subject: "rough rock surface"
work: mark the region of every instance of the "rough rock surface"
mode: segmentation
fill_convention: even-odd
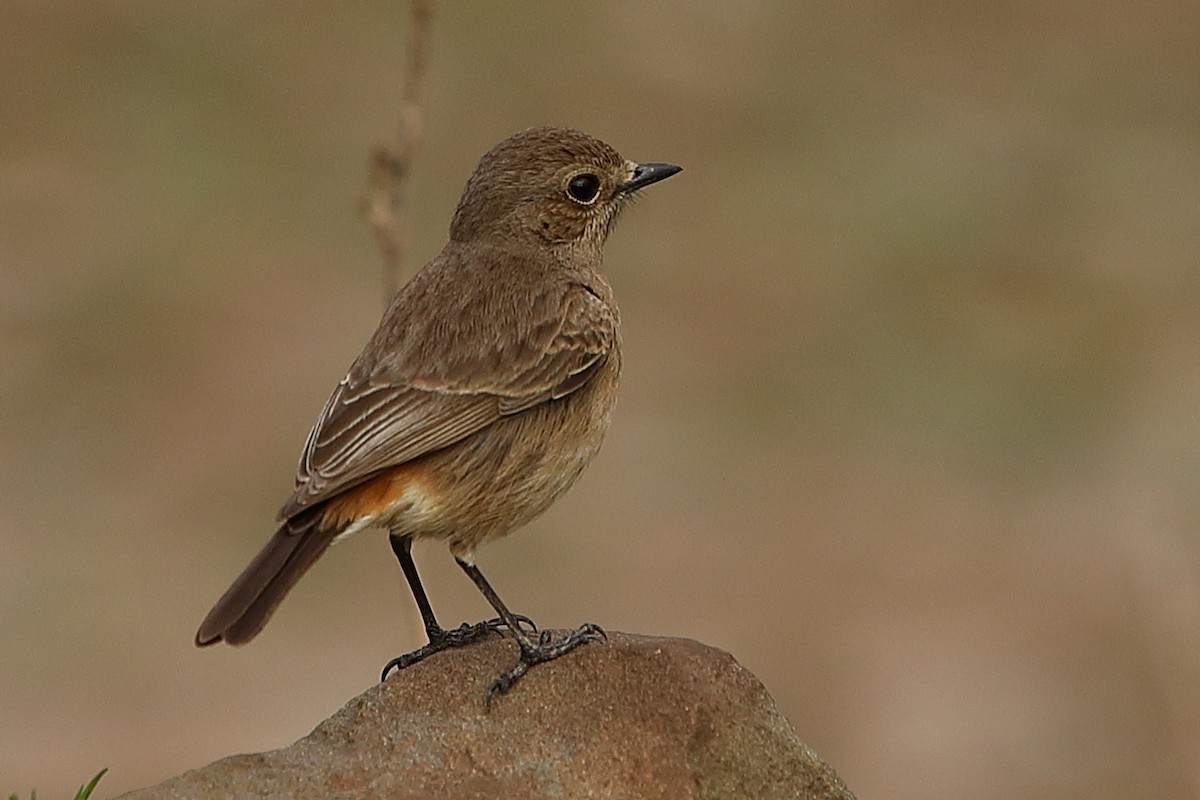
[[[534,667],[508,694],[496,698],[488,711],[483,701],[489,681],[515,661],[516,644],[499,637],[433,656],[359,695],[305,738],[288,747],[260,754],[232,756],[128,795],[125,799],[282,797],[435,799],[546,798],[854,798],[834,771],[800,741],[759,681],[725,652],[688,640],[613,633],[607,643],[590,643],[557,660]]]

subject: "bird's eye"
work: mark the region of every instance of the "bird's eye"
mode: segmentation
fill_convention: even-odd
[[[576,176],[569,181],[567,188],[567,192],[570,198],[579,203],[587,205],[595,202],[599,194],[600,188],[600,180],[595,174],[585,173]]]

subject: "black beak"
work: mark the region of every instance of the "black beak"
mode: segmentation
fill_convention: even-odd
[[[620,186],[620,193],[629,193],[667,178],[681,171],[682,167],[668,163],[646,162],[636,166],[632,178]]]

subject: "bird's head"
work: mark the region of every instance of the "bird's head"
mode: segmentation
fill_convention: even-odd
[[[464,243],[485,236],[540,244],[602,246],[622,207],[642,188],[681,171],[679,166],[663,163],[635,163],[624,158],[608,145],[582,132],[563,128],[541,127],[525,130],[497,144],[480,159],[462,194],[451,224],[450,239]]]

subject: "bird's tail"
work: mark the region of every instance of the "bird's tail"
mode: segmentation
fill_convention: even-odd
[[[196,646],[206,646],[222,640],[231,645],[242,645],[254,638],[263,628],[281,601],[300,578],[325,551],[341,529],[322,523],[322,515],[318,509],[311,509],[284,522],[268,542],[216,603],[201,623],[195,639]]]

